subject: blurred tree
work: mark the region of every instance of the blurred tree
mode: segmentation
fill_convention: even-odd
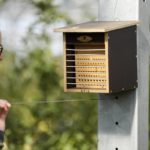
[[[75,150],[79,149],[84,150],[96,149],[96,127],[97,123],[96,118],[97,114],[96,111],[97,101],[88,101],[90,99],[96,99],[95,95],[91,94],[76,94],[64,93],[62,87],[63,87],[62,83],[63,73],[62,75],[61,57],[53,57],[49,52],[49,51],[37,49],[31,52],[27,57],[22,59],[18,61],[14,54],[6,53],[6,59],[0,63],[0,70],[2,77],[0,83],[1,97],[9,99],[13,102],[29,102],[25,105],[13,105],[8,119],[7,142],[11,150],[31,150],[52,149],[65,150],[70,149]],[[82,99],[87,100],[87,102],[71,102],[63,103],[37,104],[33,103],[39,100],[62,100],[64,99]]]
[[[97,107],[96,94],[68,93],[63,93],[63,77],[62,56],[53,56],[50,49],[45,44],[42,48],[37,45],[32,45],[34,46],[30,52],[23,58],[18,58],[14,52],[5,52],[5,59],[0,64],[1,79],[0,82],[0,94],[1,98],[10,99],[11,102],[26,102],[26,105],[12,105],[7,124],[6,138],[8,149],[13,150],[92,150],[96,149],[97,115]],[[63,20],[67,22],[70,20],[66,15],[59,12],[59,8],[53,4],[54,0],[27,0],[38,10],[36,22],[29,28],[28,37],[32,34],[37,41],[42,40],[46,43],[50,43],[50,39],[47,34],[47,29],[50,24],[56,21]],[[76,99],[78,100],[83,99],[88,101],[80,102],[51,103],[41,104],[35,104],[40,100],[63,100],[65,99],[70,100]],[[33,31],[35,26],[40,24],[44,25],[39,38]]]

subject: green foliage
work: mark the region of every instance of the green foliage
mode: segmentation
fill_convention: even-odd
[[[59,12],[58,9],[59,11],[59,6],[54,5],[54,0],[32,0],[30,1],[38,10],[38,11],[37,15],[39,16],[39,20],[38,20],[41,24],[41,22],[49,24],[49,23],[53,23],[54,21],[59,20],[65,19],[67,18],[65,14],[64,16],[64,14]]]
[[[30,53],[24,58],[18,60],[15,54],[11,53],[5,54],[5,58],[0,64],[1,79],[0,82],[1,97],[9,99],[11,103],[16,102],[25,102],[28,104],[22,105],[12,105],[12,108],[9,114],[9,117],[7,121],[7,129],[6,133],[7,137],[7,144],[9,149],[14,150],[39,150],[43,149],[50,150],[65,150],[69,149],[76,150],[80,149],[83,150],[87,150],[96,149],[97,106],[97,101],[88,101],[90,99],[96,99],[95,94],[79,94],[63,93],[63,80],[62,57],[53,57],[48,50],[43,50],[37,49]],[[51,103],[47,104],[39,104],[33,103],[42,100],[62,100],[64,99],[70,100],[77,99],[77,100],[82,99],[88,100],[84,102]]]
[[[97,98],[96,94],[68,93],[64,93],[63,88],[63,63],[62,56],[53,56],[50,49],[45,45],[40,46],[33,43],[31,51],[27,52],[26,56],[22,58],[18,58],[16,54],[12,52],[6,52],[3,60],[0,64],[0,72],[1,76],[0,85],[0,97],[8,100],[13,104],[9,114],[7,122],[6,141],[9,150],[92,150],[96,149],[97,119],[97,101],[88,101],[89,100]],[[54,6],[54,0],[28,0],[37,10],[37,19],[29,29],[27,40],[32,35],[34,39],[38,42],[42,40],[47,44],[50,44],[50,39],[47,30],[51,23],[61,20],[68,22],[71,20],[66,15],[59,11],[59,6]],[[87,101],[81,102],[50,103],[42,104],[35,103],[39,101],[54,100],[79,100],[82,99]],[[43,24],[42,32],[39,36],[34,33],[35,26]],[[13,105],[14,102],[25,102],[25,105]]]
[[[36,38],[40,44],[38,43],[34,44],[36,45],[38,44],[43,46],[44,44],[48,45],[51,39],[49,35],[48,29],[50,28],[50,25],[58,22],[61,21],[68,23],[70,23],[72,22],[69,16],[65,13],[61,11],[60,6],[55,4],[55,0],[25,0],[27,1],[34,7],[32,8],[36,8],[36,18],[32,25],[29,27],[28,34],[30,35],[30,39],[31,41],[31,38],[33,43]],[[41,33],[39,34],[37,34],[35,30],[37,30],[35,29],[39,28],[41,29]],[[26,39],[25,37],[25,42],[30,42],[28,41],[29,35]]]

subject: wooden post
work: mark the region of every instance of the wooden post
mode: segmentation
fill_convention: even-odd
[[[121,0],[123,1],[117,0],[99,0],[99,21],[119,21],[136,20],[140,21],[137,31],[137,50],[138,56],[137,54],[138,66],[138,87],[136,90],[125,92],[119,93],[121,94],[103,95],[99,94],[99,114],[98,118],[99,122],[98,127],[98,150],[148,150],[148,119],[149,93],[149,62],[150,40],[150,10],[149,12],[150,4],[150,0]]]

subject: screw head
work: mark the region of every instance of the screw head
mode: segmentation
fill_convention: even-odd
[[[123,91],[126,89],[122,88],[122,92]]]

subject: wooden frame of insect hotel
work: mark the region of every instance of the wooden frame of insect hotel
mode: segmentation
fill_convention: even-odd
[[[134,21],[116,21],[114,22],[90,22],[76,25],[57,29],[54,30],[57,32],[63,32],[64,52],[64,84],[65,92],[80,92],[103,93],[112,93],[124,91],[137,88],[137,65],[136,30],[138,22]]]

